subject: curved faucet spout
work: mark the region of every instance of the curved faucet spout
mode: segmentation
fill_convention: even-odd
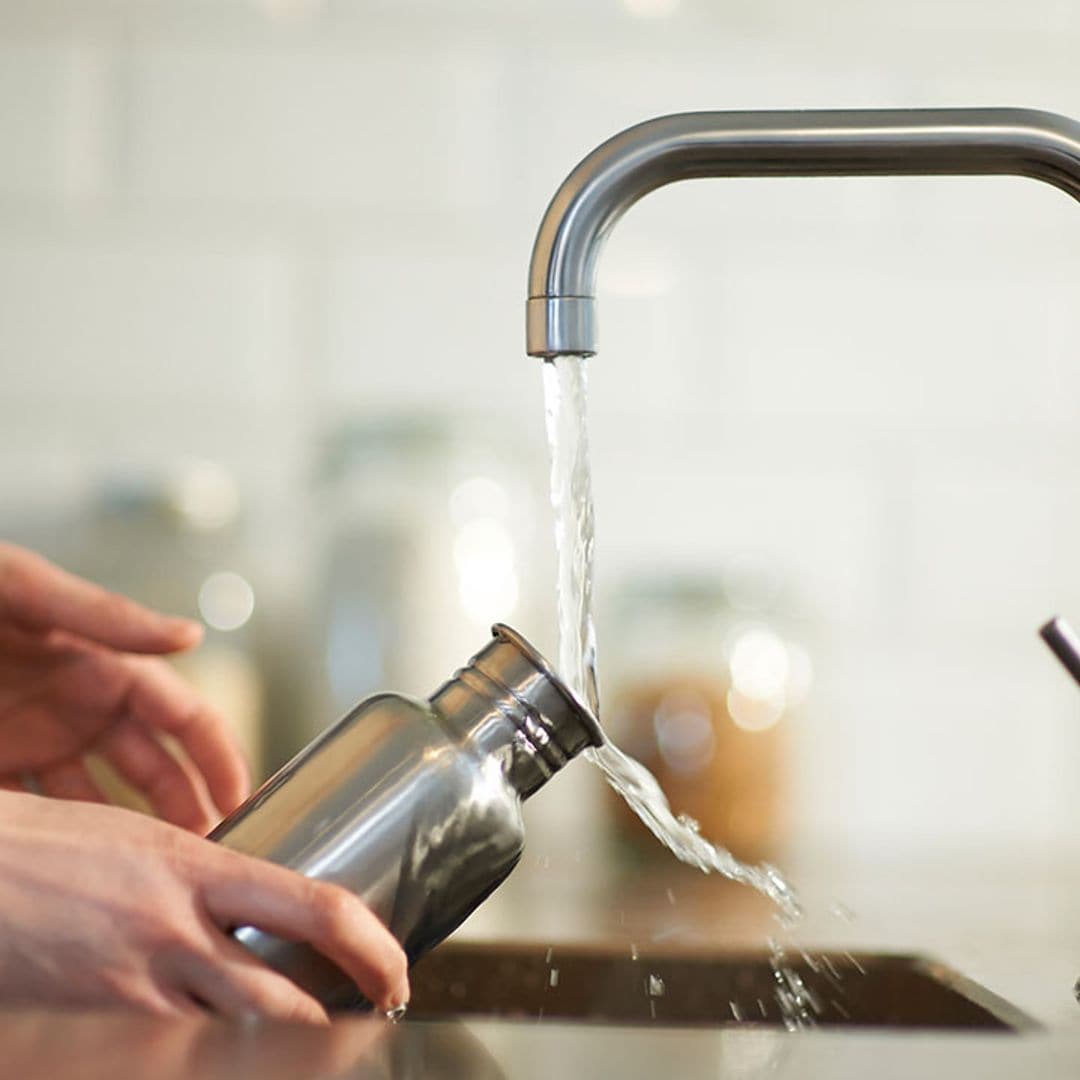
[[[550,204],[539,229],[532,254],[527,313],[527,352],[546,359],[565,354],[595,354],[595,280],[599,252],[608,233],[626,210],[647,192],[677,180],[703,177],[905,175],[1019,175],[1049,182],[1080,201],[1080,124],[1063,116],[1038,110],[1004,109],[699,112],[660,117],[629,128],[595,149],[567,177]]]

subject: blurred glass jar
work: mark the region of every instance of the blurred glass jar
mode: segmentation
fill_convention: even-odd
[[[416,692],[437,684],[459,663],[462,647],[500,620],[526,628],[536,622],[537,484],[519,459],[507,449],[513,441],[487,424],[471,424],[441,416],[403,415],[346,420],[326,438],[317,478],[314,520],[321,535],[317,622],[313,636],[321,654],[325,700],[304,710],[321,726],[372,692],[389,689]]]
[[[171,659],[177,668],[229,721],[257,777],[261,769],[264,694],[255,649],[256,600],[252,559],[245,541],[239,495],[232,474],[213,462],[187,463],[161,474],[116,475],[105,479],[90,497],[85,512],[76,517],[59,551],[50,552],[65,568],[159,610],[200,620],[206,629],[200,648]]]
[[[612,738],[653,771],[677,814],[686,814],[700,824],[702,834],[747,862],[776,858],[785,838],[788,804],[786,777],[789,716],[805,697],[812,677],[808,653],[792,634],[792,617],[780,604],[777,586],[767,573],[745,568],[720,578],[689,576],[634,580],[618,591],[605,663],[613,674],[606,713]],[[661,850],[619,798],[608,800],[618,833],[643,855]]]

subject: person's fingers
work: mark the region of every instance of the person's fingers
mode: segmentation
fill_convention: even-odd
[[[176,672],[162,661],[133,657],[129,662],[134,677],[125,700],[126,711],[132,719],[148,728],[174,736],[203,778],[215,805],[222,814],[227,814],[242,802],[250,790],[249,772],[243,756],[225,720]]]
[[[409,1002],[407,963],[403,950],[379,919],[356,897],[340,887],[309,879],[283,867],[222,849],[227,858],[220,860],[201,890],[208,916],[221,928],[248,924],[281,937],[307,942],[346,972],[370,1001],[386,1011]]]
[[[112,648],[139,653],[169,653],[191,648],[201,640],[202,628],[193,621],[159,614],[128,599],[68,573],[32,552],[8,544],[0,544],[0,617],[20,626],[37,631],[64,630]]]
[[[130,720],[120,720],[93,748],[129,783],[147,799],[160,818],[193,832],[205,833],[217,822],[217,816],[204,782],[190,763],[176,759],[149,731]]]
[[[219,1014],[233,1018],[244,1018],[252,1015],[269,1019],[325,1025],[330,1022],[326,1011],[318,1002],[289,979],[269,968],[236,942],[223,936],[218,954],[209,961],[199,958],[190,958],[182,963],[178,973],[187,992]]]
[[[182,1067],[190,1059],[205,1026],[221,1027],[204,1014],[171,1018],[166,1022],[132,1018],[130,1012],[118,1010],[70,1010],[63,1012],[62,1037],[58,1037],[57,1012],[53,1009],[11,1011],[4,1017],[3,1073],[9,1077],[99,1080],[136,1074],[156,1080],[187,1080],[214,1075],[210,1068],[197,1073]]]
[[[56,798],[102,803],[107,803],[108,799],[81,759],[72,759],[40,769],[37,774],[37,783],[41,794]]]
[[[176,1059],[175,1071],[165,1076],[155,1073],[154,1080],[189,1080],[202,1077],[248,1076],[265,1080],[290,1077],[372,1080],[390,1076],[472,1076],[468,1069],[448,1072],[440,1063],[414,1067],[410,1063],[395,1069],[389,1055],[389,1046],[404,1034],[396,1025],[382,1023],[370,1016],[337,1019],[330,1025],[260,1024],[256,1036],[244,1038],[210,1015],[202,1025],[203,1039],[184,1060]],[[35,1077],[54,1075],[29,1068],[24,1075]],[[103,1073],[104,1078],[124,1074],[119,1068],[115,1074]]]

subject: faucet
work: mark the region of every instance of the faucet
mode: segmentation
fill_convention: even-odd
[[[992,109],[698,112],[664,116],[633,126],[597,147],[572,171],[555,194],[541,222],[532,253],[527,308],[527,353],[547,359],[567,354],[588,356],[596,354],[595,282],[599,252],[609,232],[629,207],[650,191],[677,180],[706,177],[904,175],[1019,175],[1048,182],[1080,201],[1080,123],[1052,112],[996,107]]]

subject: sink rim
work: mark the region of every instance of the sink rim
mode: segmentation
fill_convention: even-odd
[[[668,962],[695,965],[760,965],[769,961],[769,950],[742,945],[731,947],[666,941],[661,948],[631,946],[629,941],[546,941],[525,939],[467,940],[450,939],[433,951],[445,959],[457,954],[474,962],[518,956],[531,963],[542,962],[553,965],[575,959],[632,961],[643,964]],[[1019,1035],[1042,1031],[1045,1027],[1010,1001],[934,956],[911,951],[823,948],[803,946],[787,948],[792,968],[807,968],[805,956],[838,958],[869,971],[891,970],[928,979],[986,1013],[1000,1027],[941,1026],[940,1031]],[[658,1019],[656,1027],[674,1030],[700,1029],[733,1031],[741,1029],[778,1030],[776,1022],[748,1019],[734,1023],[689,1021],[681,1023]],[[822,1021],[821,1029],[856,1032],[872,1030],[905,1033],[940,1029],[924,1024]],[[479,1010],[446,1011],[428,1015],[421,997],[411,1015],[418,1020],[450,1016],[497,1021],[519,1021],[523,1018]],[[550,1016],[550,1022],[639,1026],[617,1018],[563,1017]],[[416,962],[421,971],[427,956]]]
[[[1044,1031],[1046,1027],[1013,1003],[972,978],[964,975],[951,966],[933,957],[920,954],[869,954],[896,956],[906,955],[914,970],[918,970],[950,989],[960,994],[999,1019],[1016,1035]]]

